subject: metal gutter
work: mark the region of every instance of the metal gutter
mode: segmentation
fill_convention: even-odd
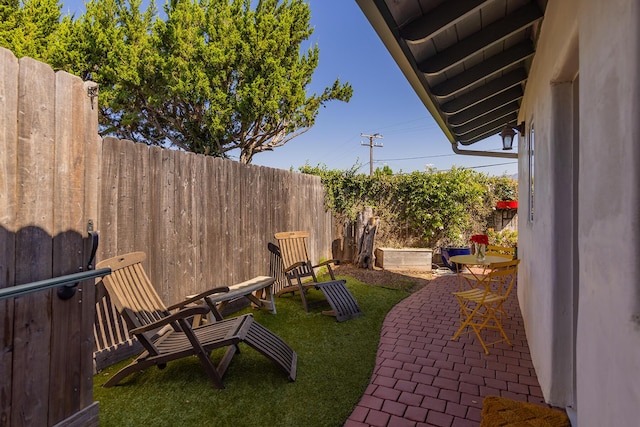
[[[477,150],[459,150],[457,142],[452,142],[451,145],[453,152],[457,154],[474,156],[491,157],[505,158],[518,159],[518,153],[506,152],[479,151]]]

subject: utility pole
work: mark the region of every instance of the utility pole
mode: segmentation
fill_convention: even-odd
[[[369,144],[362,142],[361,141],[361,145],[368,146],[369,146],[370,150],[370,176],[373,176],[373,148],[376,147],[381,147],[384,145],[381,143],[374,143],[373,140],[376,139],[381,139],[384,137],[383,136],[377,133],[373,134],[374,135],[365,134],[361,133],[361,137],[364,137],[369,139]]]

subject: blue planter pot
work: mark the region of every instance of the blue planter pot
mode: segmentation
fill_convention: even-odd
[[[467,255],[471,254],[471,247],[441,247],[442,260],[446,267],[447,267],[453,271],[457,271],[456,265],[449,262],[449,258],[452,256],[461,255]]]

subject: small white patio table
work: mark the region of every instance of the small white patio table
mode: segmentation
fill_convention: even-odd
[[[486,268],[493,263],[509,261],[510,257],[505,257],[492,255],[488,255],[482,260],[478,260],[475,254],[469,254],[465,255],[458,255],[450,257],[449,261],[461,266],[456,269],[457,275],[459,280],[460,290],[463,290],[463,279],[470,288],[475,288],[477,284],[482,282],[486,273]],[[481,265],[483,269],[471,268],[468,267],[476,267]]]

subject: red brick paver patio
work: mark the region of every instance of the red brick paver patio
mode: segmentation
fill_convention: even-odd
[[[489,347],[490,354],[486,355],[474,334],[463,334],[457,341],[450,341],[459,326],[459,307],[451,292],[457,290],[459,285],[455,274],[434,279],[427,286],[396,305],[388,314],[384,322],[374,370],[370,384],[344,427],[381,426],[405,427],[432,426],[448,427],[479,426],[483,399],[487,395],[498,395],[516,400],[544,404],[542,395],[531,360],[515,289],[504,306],[510,318],[503,321],[503,326],[514,347],[501,343]]]

